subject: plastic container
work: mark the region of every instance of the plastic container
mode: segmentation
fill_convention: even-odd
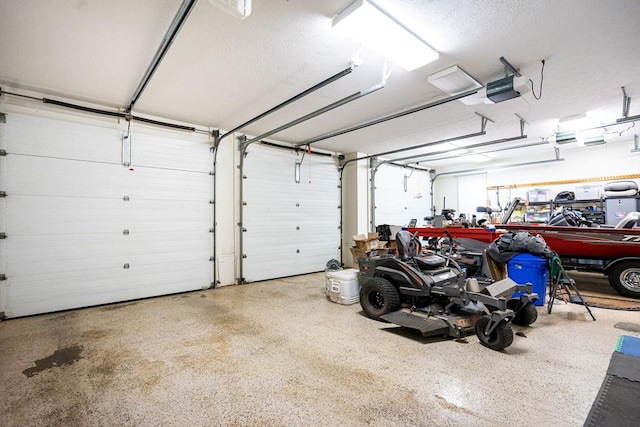
[[[529,202],[546,202],[550,201],[550,189],[537,189],[533,190],[527,191],[527,197]]]
[[[341,304],[348,305],[360,302],[359,301],[359,288],[358,277],[359,271],[354,269],[344,269],[346,270],[328,271],[326,273],[326,296],[332,301]]]
[[[548,277],[548,263],[547,259],[533,255],[529,253],[522,253],[511,258],[507,263],[507,273],[509,278],[519,284],[523,284],[532,283],[532,292],[538,293],[538,299],[533,305],[544,306],[546,297]]]
[[[575,186],[575,196],[576,200],[586,200],[601,199],[601,185],[585,185],[583,186]]]

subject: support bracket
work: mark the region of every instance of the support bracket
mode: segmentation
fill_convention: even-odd
[[[624,118],[627,118],[629,113],[631,101],[631,97],[627,96],[624,85],[620,88],[622,89],[623,97],[623,103],[622,114]]]
[[[477,112],[474,113],[480,117],[481,117],[481,132],[485,132],[487,122],[489,121],[495,124],[495,121]]]

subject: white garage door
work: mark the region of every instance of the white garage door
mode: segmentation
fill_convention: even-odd
[[[243,225],[246,230],[243,234],[243,279],[248,282],[308,273],[323,270],[330,259],[339,259],[340,226],[340,208],[339,172],[336,160],[331,157],[309,154],[305,156],[300,168],[300,183],[295,182],[295,163],[303,157],[291,151],[255,144],[249,147],[247,156],[244,161],[243,200],[245,204],[243,211]]]
[[[411,219],[416,219],[418,227],[425,222],[423,218],[431,215],[430,200],[430,177],[429,172],[416,169],[404,168],[392,165],[384,164],[379,167],[375,175],[375,225],[388,224],[398,226],[407,226]]]
[[[479,174],[457,176],[458,200],[458,211],[455,215],[464,214],[469,221],[475,213],[479,219],[484,215],[476,213],[476,208],[479,207],[487,206],[487,180],[486,173]]]
[[[212,252],[211,216],[212,179],[209,174],[212,158],[206,136],[197,136],[174,131],[161,131],[132,126],[131,167],[122,166],[122,132],[112,125],[84,120],[82,122],[7,113],[2,148],[8,152],[2,159],[3,183],[7,196],[3,201],[4,258],[6,279],[3,283],[5,317],[14,317],[108,303],[205,288],[210,285],[212,264],[209,260]]]

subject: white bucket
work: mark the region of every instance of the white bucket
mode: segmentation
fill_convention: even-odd
[[[358,277],[359,271],[354,269],[344,269],[346,270],[328,271],[326,273],[326,294],[331,301],[341,304],[348,305],[359,302],[359,290]]]

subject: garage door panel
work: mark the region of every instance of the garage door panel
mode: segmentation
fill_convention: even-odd
[[[123,197],[123,189],[127,187],[129,172],[120,165],[36,157],[13,155],[8,155],[7,160],[7,188],[7,194],[79,197]]]
[[[6,149],[9,154],[16,153],[49,157],[116,163],[121,163],[121,143],[122,131],[114,128],[63,121],[55,119],[12,113],[7,113],[6,134]]]
[[[130,238],[127,243],[129,250],[128,256],[129,262],[133,265],[146,264],[165,264],[175,262],[185,262],[191,260],[201,259],[205,261],[209,259],[208,254],[212,247],[212,234],[199,230],[195,232],[183,232],[179,231],[165,232],[160,233],[156,232],[150,232],[142,233],[134,232],[128,236]]]
[[[13,178],[8,182],[7,194],[79,197],[107,197],[122,198],[126,195],[131,198],[171,200],[210,200],[212,192],[209,174],[171,170],[161,170],[149,168],[136,168],[132,171],[120,165],[86,162],[58,159],[23,156],[7,156],[7,175]]]
[[[133,199],[129,201],[128,222],[128,228],[133,232],[180,232],[207,233],[212,226],[212,211],[211,204],[205,200],[147,200]]]
[[[10,236],[6,241],[7,275],[18,276],[48,272],[60,272],[121,266],[128,264],[160,264],[204,258],[208,254],[212,244],[210,234],[200,231],[196,233],[171,232],[157,233],[134,233],[125,236],[122,232],[107,234]]]
[[[54,272],[75,271],[85,269],[93,269],[116,265],[123,265],[127,262],[128,254],[122,249],[127,236],[118,233],[111,234],[57,235],[33,235],[9,236],[6,241],[6,270],[8,276],[16,276]]]
[[[144,167],[133,167],[134,171],[129,171],[128,179],[124,185],[124,192],[131,198],[165,200],[180,200],[199,201],[212,199],[213,189],[212,191],[211,176],[207,173],[182,171],[180,170],[167,170]]]
[[[1,256],[6,262],[4,288],[0,290],[0,298],[4,297],[4,310],[8,318],[198,289],[210,286],[212,274],[212,184],[208,166],[212,158],[205,136],[199,141],[193,136],[180,140],[179,133],[172,131],[158,139],[157,134],[147,139],[149,165],[129,168],[121,164],[121,131],[95,126],[31,116],[11,122],[11,114],[6,128],[11,130],[6,144],[17,149],[24,146],[23,154],[11,153],[2,158],[7,197],[0,200],[1,219],[8,238],[0,242]],[[144,134],[138,129],[133,141],[145,141]]]
[[[135,133],[135,128],[132,135],[131,150],[131,156],[132,165],[137,166],[195,171],[207,173],[212,170],[212,155],[210,151],[211,145],[200,141],[189,140],[188,137],[183,135],[179,141],[172,139],[155,135],[148,135]]]
[[[375,219],[376,225],[387,224],[401,226],[406,226],[412,218],[418,219],[418,225],[424,224],[424,217],[431,216],[430,177],[428,171],[415,170],[389,165],[382,165],[378,170],[375,177]],[[405,175],[407,179],[407,186],[405,191],[404,185]]]
[[[243,182],[243,200],[246,204],[243,215],[243,227],[247,230],[243,235],[243,276],[248,282],[320,271],[324,269],[328,260],[338,257],[340,212],[338,208],[339,202],[339,175],[335,160],[331,158],[307,155],[302,164],[299,184],[295,182],[295,162],[301,158],[288,151],[261,147],[251,147],[251,151],[245,160],[243,175],[248,176]]]
[[[5,200],[8,205],[7,223],[6,232],[11,235],[35,235],[81,233],[113,233],[122,232],[128,224],[124,213],[128,208],[121,198],[90,198],[33,196],[13,195]]]
[[[209,203],[188,201],[138,200],[124,201],[118,198],[94,198],[27,196],[15,195],[5,199],[0,199],[0,203],[8,203],[8,211],[5,229],[9,235],[52,235],[82,233],[122,233],[125,229],[134,232],[146,232],[151,231],[164,232],[168,230],[186,232],[206,232],[211,226],[211,209]]]
[[[133,265],[129,269],[117,268],[89,269],[81,271],[72,271],[55,274],[49,273],[7,278],[7,317],[16,317],[67,309],[71,307],[83,307],[169,294],[197,290],[209,286],[210,263],[202,261],[188,261],[162,265]],[[86,292],[88,285],[93,289],[91,293]]]

